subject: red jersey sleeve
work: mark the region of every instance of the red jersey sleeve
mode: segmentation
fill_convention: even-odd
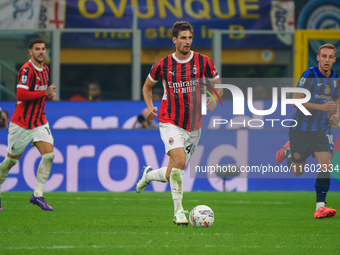
[[[151,81],[156,82],[160,79],[161,79],[163,74],[162,73],[162,60],[157,61],[154,65],[153,63],[153,66],[151,68],[150,72],[148,76]]]
[[[29,67],[24,67],[19,71],[18,75],[17,84],[17,88],[21,88],[26,90],[30,90],[30,86],[32,85],[33,81],[33,74],[34,76],[32,69],[31,71]]]
[[[220,79],[218,72],[215,67],[214,63],[213,62],[210,58],[206,57],[205,58],[205,71],[204,75],[210,80],[213,81],[218,79],[219,77]]]
[[[41,91],[35,92],[34,89],[35,84],[33,84],[34,76],[34,71],[32,70],[28,67],[24,68],[22,68],[19,72],[17,82],[17,100],[20,101],[28,101],[35,100],[46,95],[45,91]]]

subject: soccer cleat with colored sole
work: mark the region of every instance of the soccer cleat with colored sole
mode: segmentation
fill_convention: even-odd
[[[314,214],[314,218],[319,219],[326,218],[330,218],[335,216],[337,212],[336,210],[330,207],[327,207],[323,206],[321,207],[317,210],[316,210]]]
[[[290,150],[290,141],[287,141],[283,147],[276,153],[276,161],[280,163],[286,158],[285,151],[288,147]]]
[[[53,211],[53,208],[47,204],[47,203],[44,197],[35,197],[34,194],[33,194],[30,199],[30,203],[34,205],[38,205],[42,210]]]
[[[147,175],[149,171],[153,170],[149,164],[148,166],[144,167],[143,172],[142,178],[140,179],[136,185],[136,188],[135,189],[137,193],[139,193],[143,192],[147,185],[151,184],[149,183],[151,182],[147,181]]]
[[[181,211],[176,212],[173,219],[173,223],[180,226],[186,226],[188,225],[188,221],[185,215],[185,211],[181,210]]]
[[[0,199],[0,211],[2,211],[1,198]]]

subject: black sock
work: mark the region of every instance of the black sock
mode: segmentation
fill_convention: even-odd
[[[315,185],[316,195],[316,201],[319,202],[325,202],[326,196],[330,186],[330,172],[320,172],[317,177]]]

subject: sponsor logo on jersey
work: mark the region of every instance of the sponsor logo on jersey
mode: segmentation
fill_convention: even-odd
[[[184,81],[183,83],[182,79],[180,82],[176,82],[168,81],[168,84],[169,88],[177,88],[190,87],[195,86],[199,84],[199,79],[194,79],[196,80]]]
[[[46,90],[46,89],[48,85],[42,85],[36,84],[35,86],[35,90],[38,91]]]
[[[331,96],[324,95],[320,95],[316,94],[315,97],[317,99],[321,98],[322,99],[326,99],[324,100],[329,101],[331,97]]]

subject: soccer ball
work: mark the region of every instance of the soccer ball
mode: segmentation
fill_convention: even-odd
[[[211,208],[205,205],[198,205],[191,210],[189,218],[190,219],[190,223],[195,227],[199,227],[204,228],[209,227],[213,224],[214,220],[214,213]]]

